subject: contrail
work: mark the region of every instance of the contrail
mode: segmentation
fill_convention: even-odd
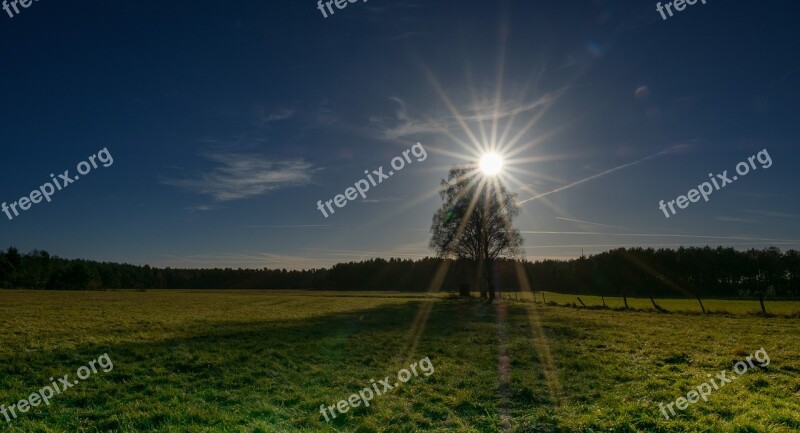
[[[742,237],[713,236],[699,235],[662,234],[634,233],[615,233],[593,232],[552,231],[520,231],[521,234],[547,234],[570,235],[591,235],[614,236],[626,236],[630,237],[634,236],[649,237],[667,237],[690,238],[712,239],[735,240],[762,241],[791,242],[800,242],[800,240],[764,238]]]
[[[260,225],[258,226],[247,226],[250,228],[324,228],[335,227],[331,225]]]
[[[617,228],[625,230],[634,230],[634,229],[618,226],[610,225],[579,220],[560,217],[556,217],[556,219],[573,222],[575,222],[587,224],[600,226],[612,228]]]
[[[551,191],[537,195],[517,203],[520,205],[529,201],[537,199],[572,187],[617,171],[665,154],[682,145],[676,145],[660,152],[653,154],[632,162],[615,167],[605,171],[580,180],[574,182]]]

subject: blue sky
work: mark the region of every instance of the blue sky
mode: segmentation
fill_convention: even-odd
[[[44,249],[58,256],[176,267],[218,266],[308,268],[379,256],[417,258],[433,254],[427,247],[431,218],[440,201],[435,191],[450,165],[473,160],[481,149],[497,147],[507,156],[504,183],[519,196],[522,211],[515,225],[523,232],[528,258],[569,258],[622,246],[730,245],[739,248],[761,247],[800,248],[798,177],[800,47],[799,4],[708,0],[663,21],[652,1],[371,1],[353,3],[325,19],[313,1],[273,2],[61,2],[40,0],[11,19],[0,10],[2,177],[0,200],[11,204],[57,175],[106,147],[115,160],[111,167],[97,169],[11,220],[0,214],[0,245]],[[419,142],[427,149],[427,160],[415,161],[327,219],[316,209],[317,201],[331,199],[371,172]],[[708,179],[708,173],[735,173],[736,164],[766,148],[773,166],[757,169],[667,219],[657,203],[674,199]]]

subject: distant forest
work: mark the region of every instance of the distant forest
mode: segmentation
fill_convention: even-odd
[[[666,249],[622,248],[587,257],[561,261],[549,260],[532,262],[526,261],[498,260],[494,271],[496,286],[503,291],[533,290],[564,293],[638,297],[714,297],[731,298],[760,296],[794,298],[800,294],[800,253],[792,249],[783,253],[775,247],[759,250],[737,251],[731,248],[692,248]],[[398,259],[378,259],[338,264],[330,268],[305,270],[267,269],[176,269],[58,258],[38,249],[24,255],[12,247],[0,254],[0,287],[11,289],[88,290],[123,289],[292,289],[370,291],[427,291],[444,260],[436,258],[426,258],[418,260]],[[449,270],[441,287],[442,291],[456,291],[461,283],[471,284],[474,267],[470,263],[448,261]]]

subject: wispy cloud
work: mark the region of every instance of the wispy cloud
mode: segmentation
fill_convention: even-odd
[[[523,103],[515,101],[503,101],[499,105],[492,101],[484,101],[470,107],[467,112],[468,114],[463,115],[463,120],[470,121],[477,121],[479,122],[491,120],[499,120],[511,117],[546,106],[550,100],[549,98],[541,98],[531,102]]]
[[[267,252],[249,252],[239,253],[197,254],[187,255],[166,255],[157,257],[157,265],[181,268],[208,268],[217,267],[221,268],[234,266],[238,267],[255,269],[266,268],[307,269],[329,267],[340,260],[335,258],[316,258]]]
[[[386,258],[393,257],[416,258],[428,257],[431,255],[427,249],[427,240],[397,245],[392,248],[383,251],[367,250],[334,249],[312,248],[301,248],[304,250],[319,252],[327,256],[342,257],[347,258],[339,260],[362,260],[377,257],[382,257]]]
[[[410,136],[415,136],[427,134],[445,133],[450,127],[448,124],[440,123],[434,120],[409,120],[402,121],[398,124],[384,129],[381,134],[382,138],[391,139],[397,139]]]
[[[520,231],[521,234],[552,235],[575,235],[586,236],[590,235],[603,236],[645,237],[663,237],[686,238],[712,239],[727,240],[735,240],[781,242],[800,243],[800,240],[766,238],[762,238],[743,236],[721,236],[699,235],[671,234],[637,233],[617,233],[595,232],[550,231]]]
[[[295,112],[294,108],[282,108],[271,112],[267,112],[263,107],[257,107],[255,110],[255,118],[257,126],[263,126],[275,122],[289,119],[293,117]]]
[[[704,246],[708,246],[709,242],[692,242],[670,243],[658,243],[640,242],[608,244],[573,244],[551,245],[539,245],[523,247],[526,250],[549,249],[593,248],[597,248],[599,250],[611,248],[636,247],[677,247]],[[798,242],[773,242],[726,242],[724,246],[743,245],[798,245]],[[579,255],[572,253],[577,257]]]
[[[247,226],[250,228],[331,228],[336,226],[328,225],[259,225],[255,226]]]
[[[447,131],[450,123],[442,121],[430,119],[426,120],[418,119],[413,119],[409,116],[406,103],[400,97],[390,97],[389,99],[395,102],[398,106],[395,119],[383,119],[373,118],[372,121],[379,130],[378,135],[383,138],[392,139],[396,139],[412,135],[428,134],[433,133],[442,133]]]
[[[317,104],[313,109],[313,114],[316,126],[324,127],[329,126],[336,123],[340,120],[341,116],[329,107],[329,103],[326,99]]]
[[[186,210],[192,211],[196,211],[205,212],[215,210],[219,208],[219,207],[211,205],[204,204],[204,205],[191,206],[186,208]]]
[[[800,217],[800,216],[792,214],[782,212],[765,210],[745,210],[744,212],[755,215],[771,218],[777,218],[796,219]]]
[[[375,203],[390,202],[394,202],[399,201],[402,199],[395,197],[386,197],[388,198],[378,199],[365,199],[359,200],[359,202],[364,203]]]
[[[465,104],[466,108],[460,119],[450,115],[438,115],[434,114],[423,116],[411,115],[405,101],[397,96],[388,98],[398,105],[394,118],[371,118],[372,122],[378,129],[378,135],[382,138],[391,139],[428,134],[444,133],[460,127],[460,122],[483,122],[491,120],[498,120],[508,118],[543,107],[547,102],[547,97],[530,102],[505,101],[498,105],[492,100],[487,99],[476,103]]]
[[[750,223],[754,223],[757,221],[747,219],[730,216],[724,215],[718,215],[713,218],[716,220],[726,222],[733,222]]]
[[[243,199],[262,195],[279,189],[309,184],[312,179],[312,173],[317,170],[312,164],[303,160],[277,160],[260,155],[246,154],[224,154],[217,153],[203,155],[216,165],[211,170],[194,178],[174,179],[161,180],[164,184],[184,189],[199,194],[208,195],[219,201],[227,201]]]

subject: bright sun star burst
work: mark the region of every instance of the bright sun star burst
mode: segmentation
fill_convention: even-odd
[[[496,175],[502,170],[503,166],[503,160],[501,156],[493,152],[484,154],[481,158],[480,163],[480,168],[483,173],[487,175]]]

